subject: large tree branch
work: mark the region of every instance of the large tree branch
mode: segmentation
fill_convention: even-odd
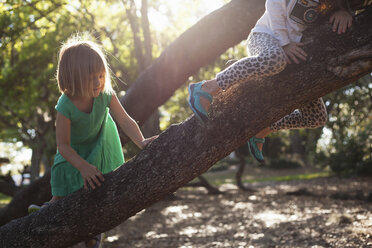
[[[372,17],[370,11],[358,17],[351,31],[343,35],[338,35],[332,32],[328,24],[306,33],[306,49],[311,55],[306,63],[299,65],[290,65],[280,74],[263,80],[246,82],[232,87],[217,97],[211,107],[211,120],[204,125],[193,117],[180,124],[172,126],[164,132],[151,144],[133,159],[115,171],[106,175],[104,185],[93,191],[79,191],[34,214],[15,220],[0,228],[0,247],[65,247],[112,228],[159,200],[210,168],[213,164],[237,148],[258,131],[296,108],[346,85],[372,71],[372,58],[367,55],[372,49]],[[355,54],[362,54],[358,59]]]

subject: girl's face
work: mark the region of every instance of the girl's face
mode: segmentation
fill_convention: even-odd
[[[91,75],[91,79],[93,84],[93,97],[96,97],[103,91],[105,83],[105,71],[97,73]]]

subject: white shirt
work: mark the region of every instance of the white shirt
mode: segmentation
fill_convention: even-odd
[[[287,45],[288,43],[295,42],[300,42],[302,36],[302,32],[308,27],[296,22],[290,18],[290,14],[297,0],[267,0],[265,5],[266,9],[263,15],[257,22],[255,26],[250,32],[262,32],[267,33],[273,36],[279,40],[281,46]]]

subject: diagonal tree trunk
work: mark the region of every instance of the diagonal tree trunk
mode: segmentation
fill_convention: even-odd
[[[234,86],[216,98],[211,108],[210,114],[211,120],[204,125],[193,117],[178,125],[173,125],[159,136],[156,140],[134,158],[114,172],[107,174],[103,185],[94,191],[79,191],[34,214],[15,220],[0,228],[0,247],[65,247],[112,228],[159,200],[207,170],[216,162],[240,146],[261,129],[308,102],[353,82],[362,76],[372,71],[372,13],[371,9],[357,18],[352,31],[342,35],[334,34],[328,24],[309,31],[306,35],[306,51],[311,55],[306,63],[299,65],[290,65],[281,74],[262,80],[248,82]]]

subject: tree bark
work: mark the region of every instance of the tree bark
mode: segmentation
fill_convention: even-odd
[[[138,212],[156,202],[207,170],[216,162],[235,150],[263,127],[267,126],[300,106],[353,82],[372,70],[372,14],[369,10],[357,18],[351,31],[343,35],[333,33],[329,24],[324,25],[308,31],[305,35],[305,49],[310,55],[307,62],[299,65],[289,65],[284,71],[277,75],[264,80],[250,81],[233,86],[215,98],[210,110],[210,120],[203,124],[193,117],[178,125],[173,125],[160,135],[158,139],[117,170],[106,175],[104,185],[93,191],[81,190],[35,213],[13,221],[0,228],[0,247],[65,247],[115,227]]]

